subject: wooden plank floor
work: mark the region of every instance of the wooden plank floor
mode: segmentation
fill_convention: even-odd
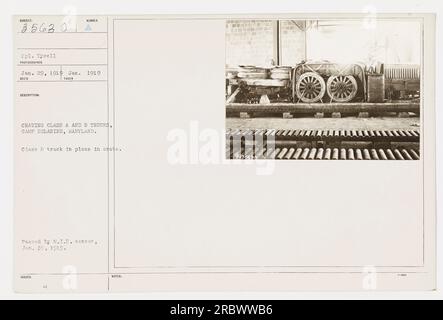
[[[416,130],[420,128],[420,119],[416,117],[411,118],[379,117],[369,118],[347,117],[345,118],[295,118],[291,119],[275,118],[252,118],[248,119],[232,118],[226,118],[226,128],[235,129],[291,129],[295,130],[300,129],[306,129],[327,130],[331,129],[338,130],[396,130]]]

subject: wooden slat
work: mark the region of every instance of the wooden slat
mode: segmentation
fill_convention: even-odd
[[[235,103],[230,103],[226,104],[226,111],[231,112],[247,112],[280,113],[286,112],[295,113],[338,112],[356,112],[411,112],[420,113],[420,104],[416,102],[401,102],[379,103],[365,103],[271,103],[263,105],[259,104]]]

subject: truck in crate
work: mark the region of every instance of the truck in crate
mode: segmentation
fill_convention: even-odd
[[[235,103],[264,104],[284,102],[291,103],[351,103],[361,102],[380,103],[397,100],[417,100],[420,96],[420,69],[419,65],[389,64],[379,64],[375,67],[359,63],[341,64],[325,61],[319,62],[303,62],[295,66],[278,66],[270,68],[251,66],[245,66],[231,67],[226,69],[227,103]]]

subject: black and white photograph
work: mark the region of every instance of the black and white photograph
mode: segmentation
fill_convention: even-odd
[[[17,0],[2,12],[4,25],[3,106],[0,117],[0,146],[7,162],[0,164],[0,212],[5,212],[0,228],[0,299],[143,299],[161,302],[147,314],[162,313],[157,319],[271,317],[279,319],[294,310],[290,300],[442,298],[443,279],[438,273],[443,248],[437,240],[443,224],[437,219],[438,199],[443,197],[443,188],[438,188],[442,148],[438,148],[443,112],[439,111],[443,65],[439,62],[443,24],[439,24],[443,11],[434,0],[403,0],[337,3],[321,0],[283,4],[225,0],[192,8],[189,3],[162,4],[156,9],[147,2],[128,0],[119,4],[100,1],[92,5],[62,1],[57,8],[48,1]]]
[[[269,20],[254,19],[228,20],[226,26],[226,159],[330,160],[420,160],[420,111],[421,41],[421,24],[419,20],[409,19],[380,19],[368,17],[363,19]]]

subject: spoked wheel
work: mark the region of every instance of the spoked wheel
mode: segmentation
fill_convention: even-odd
[[[303,102],[307,103],[311,103],[316,102],[322,99],[325,93],[326,88],[324,79],[316,73],[312,72],[308,72],[302,74],[299,78],[296,84],[296,93],[298,98]]]
[[[349,75],[344,76],[343,75],[339,76],[332,76],[328,78],[327,85],[327,92],[332,101],[343,102],[349,102],[354,98],[357,93],[357,83],[354,77]]]

